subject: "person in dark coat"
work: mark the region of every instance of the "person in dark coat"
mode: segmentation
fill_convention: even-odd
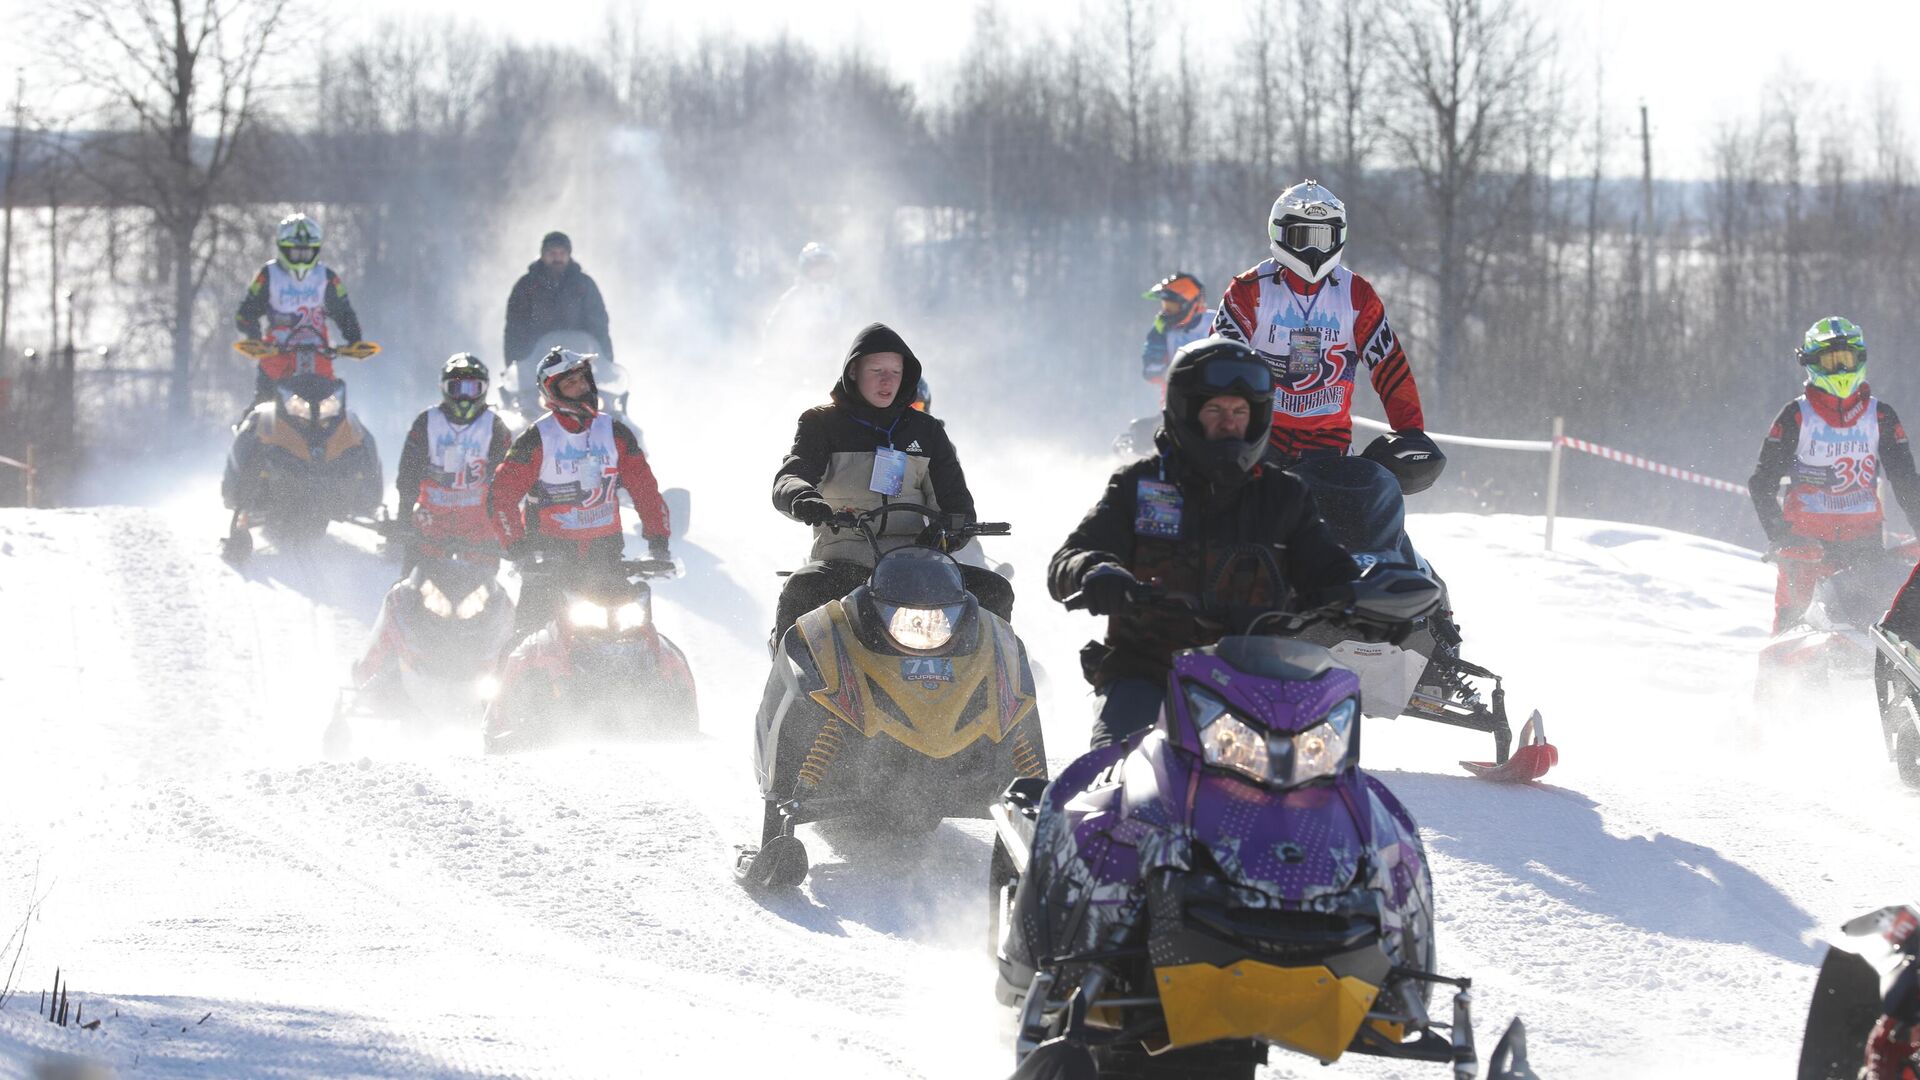
[[[1069,608],[1107,617],[1107,637],[1082,651],[1083,667],[1101,702],[1091,745],[1108,746],[1152,725],[1161,707],[1175,651],[1217,643],[1225,631],[1216,619],[1139,601],[1149,589],[1168,599],[1252,609],[1293,610],[1330,602],[1349,592],[1360,570],[1320,518],[1307,485],[1287,472],[1261,464],[1274,391],[1271,371],[1260,357],[1238,342],[1211,336],[1182,348],[1170,366],[1162,429],[1156,435],[1157,453],[1116,470],[1097,504],[1049,562],[1049,592]]]
[[[599,347],[599,358],[610,363],[614,360],[607,309],[596,283],[572,258],[572,243],[566,234],[555,231],[542,238],[541,257],[529,265],[528,270],[514,285],[507,304],[503,353],[507,363],[535,363],[539,358],[528,355],[543,335],[557,331],[578,331],[593,335]]]
[[[865,584],[875,560],[867,539],[852,530],[832,531],[826,523],[840,510],[868,511],[895,501],[916,502],[971,522],[975,506],[956,452],[942,421],[912,407],[923,366],[899,334],[877,322],[858,332],[827,403],[802,413],[791,449],[775,476],[772,497],[776,510],[814,528],[811,561],[788,577],[778,602],[774,642],[806,612]],[[984,568],[961,566],[966,587],[986,610],[1010,620],[1014,592],[1005,578]],[[879,541],[882,552],[912,543],[927,523],[915,514],[900,513],[883,519]],[[888,482],[892,495],[876,489],[876,458],[895,454],[900,472]]]

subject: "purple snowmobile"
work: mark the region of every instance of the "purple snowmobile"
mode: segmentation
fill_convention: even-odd
[[[1436,974],[1431,875],[1415,822],[1385,785],[1360,769],[1360,680],[1324,647],[1282,637],[1327,622],[1384,640],[1401,635],[1441,597],[1437,583],[1410,567],[1377,567],[1355,584],[1353,601],[1303,614],[1261,613],[1240,624],[1246,633],[1175,655],[1166,704],[1156,726],[1119,744],[1091,751],[1047,783],[1019,779],[993,809],[992,930],[1002,1004],[1019,1006],[1016,1079],[1249,1080],[1274,1045],[1330,1064],[1347,1052],[1450,1064],[1459,1080],[1480,1075],[1469,1016],[1469,980]],[[1515,1019],[1492,1054],[1489,1075],[1497,1080],[1528,1080],[1524,1026]],[[1451,1023],[1431,1019],[1428,1000],[1436,983],[1454,988]]]

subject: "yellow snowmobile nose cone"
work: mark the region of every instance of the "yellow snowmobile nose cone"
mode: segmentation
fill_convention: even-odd
[[[1259,1038],[1331,1063],[1347,1050],[1380,990],[1356,976],[1337,976],[1325,966],[1282,968],[1245,959],[1223,968],[1199,962],[1155,969],[1155,980],[1173,1049],[1221,1040]]]

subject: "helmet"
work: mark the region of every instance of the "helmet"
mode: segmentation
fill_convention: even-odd
[[[929,381],[924,376],[919,379],[914,400],[909,407],[924,412],[931,412],[932,393]]]
[[[802,275],[807,275],[818,269],[832,270],[837,262],[837,257],[831,248],[818,242],[809,242],[803,248],[798,257],[798,269]]]
[[[1838,315],[1821,318],[1807,330],[1796,354],[1797,360],[1806,367],[1808,384],[1826,391],[1841,399],[1850,397],[1864,378],[1868,356],[1863,330],[1849,320]]]
[[[440,377],[444,405],[452,418],[462,423],[471,422],[483,409],[491,375],[485,365],[471,353],[460,353],[450,357],[443,366]]]
[[[1162,422],[1174,446],[1189,465],[1216,485],[1238,486],[1261,460],[1268,440],[1273,407],[1274,387],[1271,369],[1247,345],[1214,335],[1191,343],[1177,352],[1168,370]],[[1240,439],[1208,440],[1199,420],[1200,409],[1210,400],[1223,395],[1242,396],[1252,411],[1246,434]]]
[[[1173,302],[1180,305],[1180,317],[1184,318],[1201,301],[1205,287],[1195,276],[1184,272],[1175,272],[1157,283],[1142,295],[1144,299]]]
[[[558,415],[570,416],[583,422],[592,418],[598,410],[598,390],[593,380],[592,363],[597,354],[581,353],[558,346],[550,350],[540,362],[537,369],[537,380],[543,401],[551,411]],[[557,389],[560,379],[577,371],[584,371],[589,384],[586,393],[578,398],[562,397]]]
[[[1339,265],[1346,235],[1347,222],[1344,204],[1316,181],[1308,179],[1287,189],[1275,201],[1270,212],[1269,234],[1272,253],[1279,263],[1308,282],[1317,282]]]
[[[1402,493],[1409,495],[1425,491],[1435,483],[1445,468],[1446,458],[1434,441],[1422,431],[1416,430],[1380,435],[1370,443],[1360,456],[1384,466],[1398,479]]]
[[[280,265],[297,278],[302,278],[317,265],[322,239],[322,230],[318,223],[303,213],[296,213],[283,219],[277,228],[276,245]]]

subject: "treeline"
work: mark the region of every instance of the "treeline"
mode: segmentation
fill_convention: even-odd
[[[1653,144],[1654,183],[1616,175],[1616,162],[1638,161],[1637,118],[1604,112],[1565,75],[1574,52],[1517,0],[1243,0],[1193,20],[1172,4],[1109,0],[1063,34],[1045,34],[984,3],[946,81],[915,81],[857,43],[826,53],[789,39],[668,41],[632,15],[613,15],[590,48],[529,48],[456,22],[397,24],[310,61],[247,72],[248,124],[199,123],[198,151],[224,130],[231,161],[217,177],[183,164],[161,114],[144,151],[166,198],[143,198],[136,179],[91,226],[106,250],[69,249],[68,269],[129,300],[116,321],[95,317],[123,354],[171,366],[173,417],[223,418],[248,381],[225,353],[230,311],[282,212],[308,208],[328,228],[327,259],[346,275],[368,329],[397,362],[355,371],[362,406],[415,410],[438,357],[466,348],[498,363],[504,295],[547,229],[562,228],[609,297],[618,352],[643,379],[673,380],[719,354],[759,348],[757,329],[809,239],[834,246],[852,308],[914,327],[945,400],[1099,443],[1150,402],[1134,361],[1153,308],[1139,293],[1173,268],[1196,272],[1214,293],[1265,254],[1266,209],[1282,186],[1313,175],[1347,200],[1353,228],[1346,261],[1376,281],[1410,353],[1435,429],[1538,438],[1562,414],[1570,432],[1731,479],[1743,479],[1769,418],[1799,385],[1787,351],[1815,317],[1841,311],[1868,328],[1876,383],[1898,407],[1920,384],[1902,371],[1920,234],[1912,148],[1890,97],[1856,107],[1789,85],[1754,88],[1759,108],[1722,126],[1701,167],[1701,148]],[[1595,464],[1574,464],[1567,493],[1573,510],[1727,530],[1743,513],[1728,497]],[[1540,459],[1463,452],[1446,502],[1534,511],[1546,469]],[[62,121],[68,130],[135,130],[148,121],[122,107]],[[185,237],[180,191],[203,180],[202,218]],[[199,89],[233,103],[233,69]],[[42,288],[30,259],[11,272],[25,293]],[[1244,42],[1224,60],[1200,36]],[[824,382],[835,356],[793,376]],[[251,31],[270,43],[286,28],[256,20]],[[87,173],[82,152],[45,166]],[[61,127],[29,100],[37,128]]]

